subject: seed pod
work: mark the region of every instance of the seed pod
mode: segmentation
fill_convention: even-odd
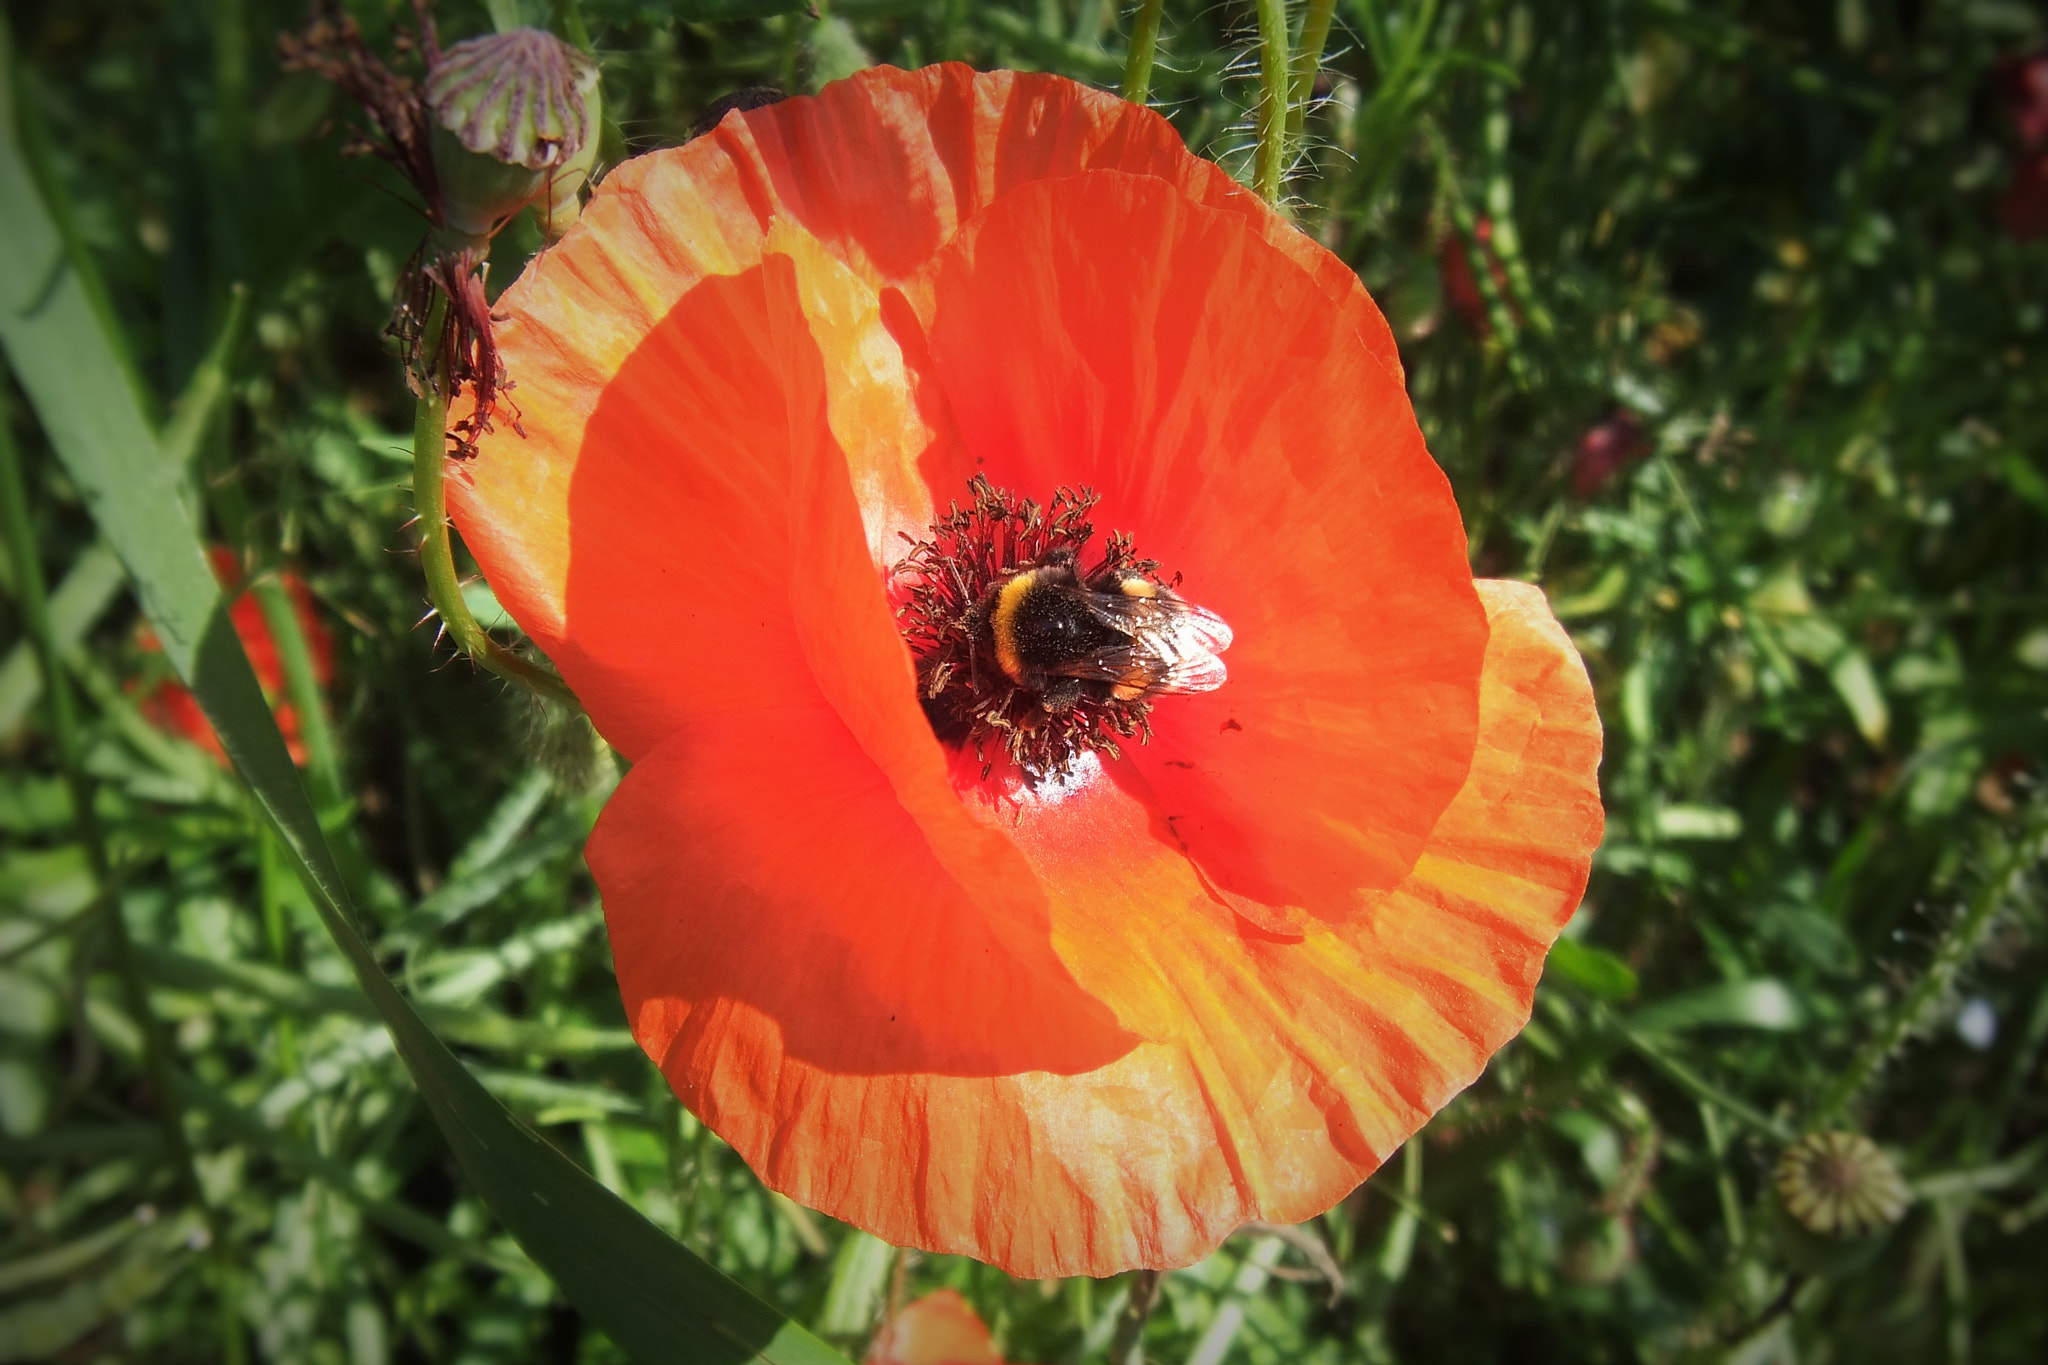
[[[543,30],[524,28],[467,40],[448,49],[428,74],[425,91],[432,120],[432,150],[447,229],[483,240],[521,208],[545,195],[549,235],[558,236],[576,217],[577,193],[592,167],[597,151],[600,108],[597,66],[588,56]]]
[[[1785,1150],[1777,1164],[1774,1181],[1786,1209],[1805,1229],[1840,1237],[1862,1236],[1899,1220],[1911,1198],[1897,1165],[1876,1144],[1861,1134],[1838,1130],[1809,1134]]]

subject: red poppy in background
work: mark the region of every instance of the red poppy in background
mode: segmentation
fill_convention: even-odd
[[[2000,222],[2009,235],[2025,241],[2048,233],[2048,145],[2048,79],[2048,49],[2001,62],[1998,71],[1998,82],[2022,150],[2011,181],[1998,206]]]
[[[1998,81],[2006,102],[2007,110],[2024,149],[2034,150],[2048,143],[2048,48],[2024,56],[2007,58],[1998,67]]]
[[[1613,479],[1650,452],[1649,436],[1633,413],[1622,410],[1588,430],[1581,438],[1574,453],[1573,470],[1573,490],[1582,498],[1594,496]]]
[[[285,695],[286,681],[278,649],[257,599],[241,589],[241,563],[234,550],[216,545],[207,552],[217,580],[231,599],[230,618],[295,763],[305,763],[298,712]],[[156,683],[136,701],[139,710],[160,727],[197,743],[225,766],[229,758],[194,695],[173,678]],[[323,688],[331,681],[333,648],[330,636],[316,614],[311,592],[297,575],[286,570],[278,575],[306,640],[315,679]],[[139,639],[142,646],[153,653],[161,649],[154,633],[145,626]]]
[[[2014,169],[2013,177],[1999,204],[2000,224],[2011,237],[2025,242],[2048,233],[2048,153],[2040,153],[2024,157]]]
[[[1490,336],[1491,326],[1485,299],[1471,265],[1468,242],[1461,233],[1453,231],[1443,238],[1439,251],[1440,280],[1446,299],[1479,337]],[[1505,268],[1492,244],[1493,228],[1490,218],[1481,217],[1476,221],[1473,233],[1495,288],[1504,298],[1509,296],[1509,283]]]
[[[560,669],[631,767],[589,845],[632,1029],[683,1099],[775,1189],[895,1243],[975,1256],[1031,1278],[1189,1264],[1247,1220],[1300,1221],[1331,1207],[1467,1083],[1525,1021],[1547,947],[1579,901],[1600,829],[1598,723],[1583,665],[1533,586],[1472,580],[1457,508],[1413,421],[1392,334],[1351,270],[1183,145],[1156,114],[1059,78],[944,67],[866,72],[812,97],[728,115],[712,133],[614,170],[573,230],[501,298],[501,341],[522,418],[451,471],[453,515],[503,602]],[[1097,490],[1096,524],[1123,532],[1236,632],[1223,687],[1159,701],[1150,739],[1036,786],[988,781],[934,737],[893,611],[889,570],[975,477],[1042,503],[1061,485]]]
[[[987,1327],[963,1297],[953,1289],[941,1289],[905,1305],[880,1329],[867,1356],[867,1365],[1005,1365]]]

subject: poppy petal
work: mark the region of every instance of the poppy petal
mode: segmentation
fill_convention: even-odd
[[[1248,1219],[1300,1220],[1338,1200],[1464,1085],[1525,1021],[1546,948],[1578,902],[1599,832],[1597,719],[1582,663],[1532,587],[1483,583],[1491,624],[1480,690],[1479,759],[1408,878],[1365,916],[1285,942],[1249,930],[1213,896],[1179,849],[1156,838],[1148,804],[1122,785],[1098,780],[986,817],[1009,832],[1046,904],[1048,939],[1074,992],[957,923],[957,899],[906,832],[879,776],[862,786],[824,714],[680,734],[632,769],[591,842],[633,1029],[682,1097],[776,1189],[893,1242],[973,1255],[1034,1278],[1192,1263]],[[1079,1000],[1113,1012],[1113,1022],[1073,1014]]]
[[[578,534],[566,595],[573,629],[561,662],[601,728],[638,760],[594,833],[587,855],[606,893],[623,992],[630,1001],[712,980],[778,1017],[790,1049],[836,1069],[1069,1070],[1094,1065],[1130,1046],[1104,1010],[1079,994],[1047,946],[1043,895],[1004,836],[977,823],[950,788],[944,754],[917,704],[912,670],[866,545],[847,461],[826,419],[828,380],[800,301],[810,296],[790,258],[772,255],[755,271],[703,281],[628,360],[589,423],[570,493]],[[680,884],[688,906],[648,917]],[[842,1011],[887,1029],[847,1032]]]
[[[232,549],[217,544],[208,550],[209,562],[229,604],[229,617],[263,693],[270,702],[289,755],[297,765],[306,763],[299,716],[294,704],[284,698],[286,681],[282,659],[258,598],[242,588],[242,560]],[[160,727],[191,740],[224,765],[230,762],[214,729],[193,694],[173,679],[163,679],[137,698],[138,709]],[[313,595],[304,580],[287,568],[278,575],[305,643],[314,682],[323,689],[332,681],[334,644],[315,608]],[[161,648],[153,632],[144,627],[139,642],[152,654]]]
[[[498,300],[497,344],[514,381],[513,414],[480,440],[481,455],[456,470],[447,487],[451,513],[506,609],[551,658],[566,648],[570,479],[599,395],[660,321],[701,281],[759,266],[777,223],[798,227],[867,284],[886,309],[888,290],[910,281],[959,226],[1004,193],[1039,180],[1103,167],[1167,180],[1190,199],[1242,217],[1266,241],[1301,264],[1390,376],[1401,375],[1392,334],[1353,273],[1212,164],[1189,155],[1172,126],[1153,111],[1055,77],[941,65],[914,72],[874,67],[820,93],[733,115],[688,145],[636,158],[610,172],[566,239],[540,257]],[[904,501],[871,503],[871,543],[881,564],[893,557],[893,530],[927,525],[930,499],[912,492]],[[878,497],[904,485],[881,479],[872,489]],[[887,367],[887,346],[869,343]]]
[[[1137,549],[1185,578],[1182,591],[1231,623],[1230,681],[1212,694],[1172,699],[1153,713],[1154,742],[1133,750],[1127,765],[1155,794],[1166,830],[1247,916],[1267,927],[1298,931],[1304,914],[1339,920],[1403,879],[1465,774],[1476,724],[1476,685],[1486,632],[1449,483],[1427,452],[1402,390],[1296,261],[1269,246],[1242,216],[1197,205],[1158,179],[1099,170],[1022,187],[996,201],[933,260],[928,298],[930,364],[960,436],[934,445],[921,462],[935,491],[964,490],[971,473],[1040,499],[1064,483],[1098,491],[1097,527],[1134,532]]]
[[[838,511],[857,538],[863,525],[851,490],[842,499],[795,496],[824,479],[835,492],[851,480],[864,494],[922,487],[900,451],[920,449],[923,439],[893,347],[876,320],[873,295],[798,232],[778,229],[775,252],[747,272],[707,277],[675,304],[619,367],[585,421],[574,453],[541,436],[519,449],[492,449],[460,469],[460,515],[486,571],[514,583],[515,613],[551,654],[607,739],[636,760],[698,711],[762,709],[810,703],[816,677],[880,680],[900,690],[899,710],[917,720],[908,657],[888,615],[872,548],[855,540],[856,560],[817,559],[815,517]],[[821,636],[804,625],[844,589],[865,600],[872,630],[884,653],[824,666],[808,655]]]

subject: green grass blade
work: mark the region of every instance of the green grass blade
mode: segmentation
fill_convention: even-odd
[[[125,580],[118,559],[103,545],[95,542],[83,551],[49,598],[51,627],[60,655],[75,648],[116,598]],[[0,742],[8,739],[27,718],[45,684],[32,643],[24,639],[13,647],[0,664]]]
[[[132,580],[171,663],[199,699],[231,758],[307,881],[322,919],[358,976],[475,1190],[584,1315],[637,1360],[800,1365],[844,1359],[652,1225],[507,1112],[445,1047],[383,974],[359,932],[344,884],[221,599],[197,536],[181,511],[176,477],[129,383],[118,342],[104,326],[21,154],[15,117],[11,38],[0,33],[0,240],[0,340],[54,447]]]

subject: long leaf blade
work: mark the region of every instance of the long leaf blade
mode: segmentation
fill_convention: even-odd
[[[844,1358],[656,1228],[523,1124],[484,1090],[385,977],[357,929],[346,890],[179,499],[174,474],[129,384],[119,341],[107,333],[21,153],[11,37],[0,24],[0,241],[0,340],[55,449],[132,580],[170,661],[199,700],[240,773],[305,876],[327,928],[353,967],[470,1181],[493,1212],[584,1314],[636,1359],[730,1365],[756,1360],[772,1365],[844,1365]]]

